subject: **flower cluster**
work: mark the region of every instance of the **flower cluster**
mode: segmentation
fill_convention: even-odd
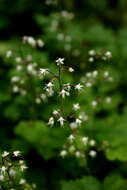
[[[104,150],[106,147],[107,149],[108,143],[106,142],[101,142],[103,143],[99,145],[94,139],[89,139],[89,137],[87,136],[83,136],[82,138],[82,136],[70,134],[68,138],[67,137],[67,142],[63,145],[63,149],[60,151],[60,155],[63,159],[64,158],[67,156],[73,156],[77,158],[83,158],[87,159],[89,157],[94,158],[96,157],[98,152]]]
[[[90,56],[88,60],[89,62],[93,62],[99,59],[106,61],[112,58],[112,53],[110,51],[102,52],[98,52],[94,50],[89,50],[88,55]]]
[[[22,39],[24,44],[27,44],[34,48],[37,47],[42,48],[44,46],[44,42],[40,39],[37,39],[37,41],[34,37],[30,36],[24,36]]]
[[[27,190],[32,190],[36,188],[36,185],[34,184],[30,185],[27,181],[23,176],[23,172],[28,168],[25,163],[23,159],[22,158],[21,152],[18,149],[17,151],[11,152],[4,151],[1,155],[0,170],[0,185],[1,189],[5,189],[16,190],[20,189],[22,190],[26,189]]]

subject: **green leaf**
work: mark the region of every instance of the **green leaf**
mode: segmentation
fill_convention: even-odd
[[[62,190],[101,190],[101,185],[99,181],[95,178],[90,176],[86,176],[81,179],[78,179],[74,181],[64,182],[63,182],[62,186]]]

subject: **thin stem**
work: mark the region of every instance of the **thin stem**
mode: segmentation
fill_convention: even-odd
[[[61,92],[62,88],[61,74],[61,66],[59,65],[58,75],[59,89],[59,94]],[[61,111],[64,116],[63,105],[63,101],[62,96],[60,99]]]

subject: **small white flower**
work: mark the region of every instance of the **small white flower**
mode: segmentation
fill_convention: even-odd
[[[3,158],[9,155],[9,152],[5,151],[4,151],[2,155]]]
[[[46,91],[48,96],[52,96],[54,94],[54,90],[51,88],[46,88]]]
[[[105,55],[107,58],[111,58],[112,57],[112,53],[109,51],[108,50],[105,54]]]
[[[54,122],[54,118],[52,117],[50,117],[48,123],[48,125],[53,126],[55,121]]]
[[[93,62],[94,60],[93,56],[92,58],[91,56],[88,60],[89,62]]]
[[[29,168],[25,165],[21,165],[20,168],[22,172],[26,169]]]
[[[20,165],[24,164],[24,160],[19,160],[19,164],[22,164]]]
[[[2,174],[6,174],[5,173],[7,169],[5,166],[2,166],[0,169]]]
[[[20,77],[18,76],[13,76],[11,79],[12,84],[14,82],[19,82],[20,81]]]
[[[112,98],[111,97],[107,97],[105,101],[107,102],[105,103],[111,103],[112,102]]]
[[[46,85],[48,88],[51,88],[55,85],[51,82],[50,82]]]
[[[19,87],[17,86],[13,86],[13,89],[12,89],[14,93],[20,92],[19,91]]]
[[[73,104],[73,110],[76,111],[80,109],[80,107],[79,103],[75,103],[77,104]]]
[[[58,115],[59,114],[59,110],[54,110],[53,113],[53,115]]]
[[[43,76],[44,76],[49,73],[48,69],[40,68],[39,74]]]
[[[88,82],[86,83],[85,84],[86,87],[91,87],[92,85],[92,83],[90,82]]]
[[[68,71],[70,72],[74,72],[74,69],[71,67],[69,67]]]
[[[89,143],[90,146],[95,146],[96,145],[96,141],[94,140],[90,140]]]
[[[41,99],[40,98],[36,98],[35,101],[38,105],[39,104],[41,103]]]
[[[26,183],[26,180],[22,178],[21,180],[20,178],[19,184],[22,185]]]
[[[104,72],[104,76],[106,79],[109,75],[109,72],[107,71]]]
[[[86,145],[88,142],[88,137],[83,137],[82,140],[82,142]]]
[[[60,153],[60,156],[64,158],[67,154],[67,151],[66,150],[62,150]]]
[[[93,101],[92,101],[91,105],[94,107],[98,106],[97,105],[97,101],[95,100]]]
[[[62,89],[60,93],[59,94],[63,97],[61,98],[65,98],[65,96],[69,96],[71,94],[69,92],[63,89]]]
[[[79,84],[75,85],[75,89],[79,91],[83,88],[83,84],[82,86],[79,82]]]
[[[91,76],[92,78],[92,73],[91,72],[87,72],[86,75],[86,77],[90,78]]]
[[[92,75],[93,77],[97,77],[98,73],[98,71],[94,70],[96,71],[93,71]]]
[[[22,70],[22,66],[21,65],[17,65],[16,68],[17,71],[21,71]]]
[[[17,63],[21,63],[22,60],[21,57],[16,57],[15,60]]]
[[[44,42],[40,39],[38,39],[37,42],[38,47],[40,47],[40,48],[44,46]]]
[[[80,126],[82,122],[82,120],[78,118],[77,117],[76,121],[75,121],[78,126]]]
[[[6,53],[6,57],[9,58],[12,56],[12,51],[10,50],[9,49]]]
[[[70,128],[72,129],[76,129],[78,126],[76,122],[72,122],[71,124],[70,122]]]
[[[91,56],[92,56],[96,55],[96,51],[94,50],[89,50],[88,54]]]
[[[57,66],[59,66],[64,64],[64,58],[59,58],[56,60]]]
[[[81,153],[78,151],[76,151],[75,154],[76,157],[79,158],[81,157]]]
[[[46,93],[45,95],[44,93],[40,95],[41,99],[45,102],[47,101],[47,98]]]
[[[75,138],[72,134],[68,137],[68,140],[72,143]]]
[[[27,38],[27,40],[28,44],[32,46],[33,47],[35,47],[36,46],[36,42],[34,38],[30,36]]]
[[[19,151],[14,151],[13,153],[14,157],[17,157],[21,155],[21,152]]]
[[[62,127],[64,124],[65,119],[61,116],[57,121],[59,122]]]
[[[95,150],[91,150],[89,153],[90,156],[94,158],[95,156],[96,158],[97,152]]]

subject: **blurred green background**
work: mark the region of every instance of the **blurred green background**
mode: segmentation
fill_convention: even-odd
[[[127,90],[127,12],[127,0],[78,0],[38,0],[34,1],[28,0],[17,0],[13,1],[7,0],[0,0],[0,119],[1,123],[0,128],[0,150],[14,150],[18,149],[22,151],[25,157],[29,169],[26,176],[30,182],[36,182],[38,190],[56,190],[60,189],[65,190],[98,190],[102,189],[107,190],[127,190],[127,108],[126,104]],[[92,136],[99,142],[107,140],[109,144],[109,148],[103,151],[93,160],[90,159],[88,165],[89,173],[85,164],[74,158],[70,158],[60,159],[59,152],[69,133],[68,129],[56,128],[50,129],[46,123],[53,109],[56,108],[56,98],[50,99],[48,103],[36,104],[34,94],[40,92],[38,88],[42,85],[38,80],[32,77],[26,77],[27,74],[22,72],[18,75],[26,79],[26,83],[27,93],[25,97],[18,94],[14,94],[12,91],[11,77],[19,74],[15,68],[17,64],[14,59],[7,59],[5,55],[8,50],[14,51],[16,57],[33,55],[33,62],[37,62],[38,67],[51,67],[55,72],[54,60],[60,57],[65,57],[67,65],[74,67],[76,71],[75,74],[70,76],[65,73],[63,81],[76,81],[85,75],[86,72],[97,69],[109,70],[114,78],[113,84],[109,85],[99,83],[97,90],[91,90],[82,96],[80,101],[84,107],[85,112],[89,110],[89,102],[97,97],[104,97],[111,96],[113,100],[110,106],[103,105],[98,108],[98,110],[94,111],[86,131],[81,129],[81,134],[91,136],[90,131],[92,127]],[[93,63],[88,63],[88,51],[92,49],[99,51],[111,51],[113,56],[110,62],[105,64],[100,61]],[[22,45],[21,37],[25,35],[31,36],[42,39],[46,45],[41,49],[33,49]],[[65,110],[70,109],[69,104]],[[74,97],[76,103],[78,98]]]

